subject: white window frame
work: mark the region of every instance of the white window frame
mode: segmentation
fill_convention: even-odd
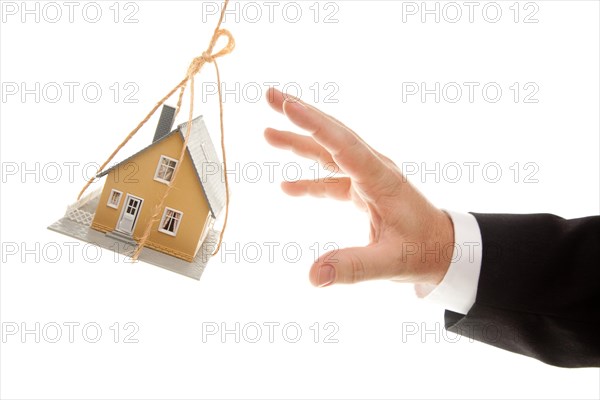
[[[107,203],[107,206],[112,208],[117,209],[119,208],[123,193],[123,192],[120,191],[115,189],[112,189],[109,195]],[[117,204],[112,204],[111,201],[114,193],[118,193],[119,195],[118,201]]]
[[[170,184],[170,181],[163,179],[158,176],[159,171],[163,163],[163,159],[169,161],[175,162],[175,165],[174,170],[177,168],[177,166],[178,160],[172,158],[164,155],[160,155],[159,162],[157,166],[155,171],[154,180],[165,184]]]
[[[158,229],[158,231],[171,236],[176,236],[179,228],[181,224],[183,217],[183,212],[182,212],[178,210],[167,207],[165,207]],[[173,232],[167,230],[162,228],[164,224],[165,220],[167,216],[167,211],[171,211],[175,213],[178,213],[180,216]]]

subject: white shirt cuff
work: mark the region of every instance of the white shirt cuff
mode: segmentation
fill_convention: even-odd
[[[477,291],[482,259],[482,243],[480,229],[474,216],[470,214],[453,212],[444,210],[452,220],[454,228],[454,239],[455,243],[449,268],[443,280],[424,298],[442,306],[446,309],[466,315],[475,302]]]

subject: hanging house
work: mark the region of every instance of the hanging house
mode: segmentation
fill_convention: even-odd
[[[90,227],[113,239],[135,245],[139,240],[172,179],[187,130],[187,122],[172,130],[175,114],[174,107],[163,106],[160,118],[152,143],[135,154],[98,175],[106,178]],[[225,204],[225,189],[222,167],[201,115],[193,120],[185,155],[172,188],[159,214],[160,219],[154,224],[144,247],[190,262],[195,258],[208,233]]]

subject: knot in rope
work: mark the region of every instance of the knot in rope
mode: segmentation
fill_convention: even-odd
[[[187,76],[190,77],[198,73],[205,63],[213,63],[216,59],[232,52],[235,47],[235,41],[232,34],[227,29],[217,29],[214,34],[209,45],[208,49],[199,56],[193,59],[188,69]],[[227,43],[221,50],[214,54],[213,53],[214,47],[219,38],[223,36],[227,38]]]
[[[207,52],[203,52],[201,56],[201,57],[205,62],[210,63],[214,61],[214,60],[213,56],[209,55]]]

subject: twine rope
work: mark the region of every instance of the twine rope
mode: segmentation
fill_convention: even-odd
[[[221,146],[223,162],[223,170],[227,172],[227,167],[224,132],[223,109],[220,74],[217,59],[232,52],[235,46],[235,41],[233,36],[227,29],[220,29],[229,0],[224,0],[219,20],[207,49],[199,56],[194,58],[189,66],[185,77],[160,100],[145,117],[125,138],[115,149],[105,162],[99,168],[96,175],[100,174],[118,153],[172,95],[179,90],[179,94],[175,112],[175,116],[179,113],[185,91],[189,83],[190,91],[190,106],[187,127],[182,148],[172,177],[160,201],[156,206],[140,240],[132,256],[132,260],[137,260],[154,226],[161,218],[161,210],[175,182],[180,167],[185,155],[191,131],[194,107],[194,87],[195,77],[206,63],[212,63],[215,67],[218,87]],[[228,219],[229,209],[229,185],[227,174],[223,173],[226,192],[225,213],[223,225],[217,245],[212,255],[216,255],[220,249]],[[220,51],[213,53],[216,43],[222,37],[227,38],[227,43]],[[77,198],[78,201],[96,178],[92,177],[86,183]]]

